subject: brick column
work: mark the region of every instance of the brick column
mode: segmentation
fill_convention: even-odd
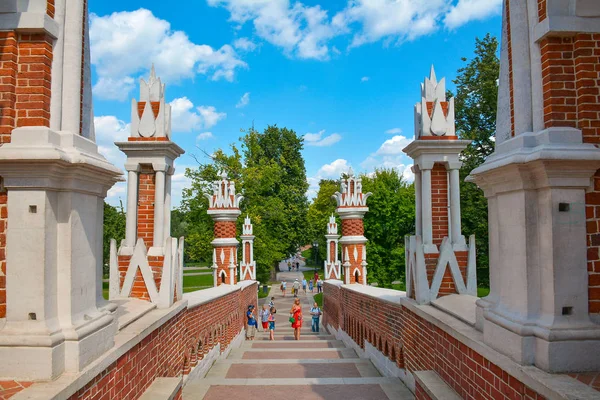
[[[600,3],[596,1],[577,1],[568,6],[566,2],[538,0],[536,9],[524,1],[505,0],[504,5],[496,150],[484,164],[472,172],[472,179],[483,189],[489,203],[491,292],[489,296],[478,301],[478,324],[483,330],[484,342],[522,364],[533,364],[552,373],[600,369],[600,359],[594,354],[600,346],[600,272],[598,211],[600,204],[600,150],[596,147],[600,140]]]
[[[119,276],[111,280],[111,299],[122,297],[134,297],[158,303],[158,293],[161,289],[166,256],[171,257],[164,248],[170,239],[170,220],[167,216],[170,212],[170,177],[174,172],[174,160],[185,152],[179,146],[170,140],[170,106],[165,101],[165,88],[152,67],[148,82],[142,79],[140,85],[140,101],[132,100],[132,113],[131,134],[127,141],[115,143],[127,156],[125,168],[128,172],[126,235],[126,240],[118,250],[117,260],[118,268],[113,272]],[[151,275],[145,277],[143,271],[147,268]],[[172,295],[171,299],[162,305],[172,303]]]
[[[327,259],[324,263],[325,280],[334,279],[338,280],[341,279],[341,264],[338,258],[338,244],[340,236],[338,234],[338,226],[334,215],[332,215],[327,225],[327,233],[325,236],[327,240]]]
[[[240,264],[240,280],[256,280],[256,263],[254,260],[253,244],[255,236],[253,234],[253,227],[250,218],[246,216],[243,226],[243,230],[241,238],[242,242],[242,261]]]
[[[236,222],[241,212],[239,208],[239,204],[244,197],[240,194],[236,194],[235,183],[227,179],[227,175],[223,174],[221,180],[213,182],[213,194],[205,194],[209,201],[209,205],[208,214],[213,218],[214,224],[214,235],[215,239],[210,243],[213,245],[213,259],[214,281],[215,287],[224,284],[236,285],[237,280],[237,275],[236,271],[237,261],[237,250],[238,242],[236,238]]]
[[[476,287],[476,282],[472,277],[470,283],[467,272],[468,262],[468,250],[460,225],[460,184],[457,173],[461,165],[459,155],[470,142],[458,139],[455,133],[454,116],[454,98],[447,99],[445,91],[445,78],[438,81],[432,66],[429,78],[426,78],[421,90],[421,101],[415,105],[415,140],[403,150],[414,160],[416,199],[416,234],[422,237],[422,244],[419,249],[408,249],[423,253],[424,265],[419,265],[427,281],[427,295],[422,297],[414,292],[410,293],[413,297],[435,300],[438,296],[467,293],[472,294]],[[452,271],[455,265],[461,276],[454,277]],[[417,245],[417,241],[407,241],[412,244]],[[442,256],[446,247],[449,252]],[[408,270],[407,279],[411,278]]]
[[[367,200],[371,193],[362,194],[362,183],[360,178],[356,178],[350,170],[348,178],[341,181],[341,192],[336,192],[334,196],[338,206],[336,210],[342,221],[342,237],[339,242],[342,246],[343,263],[345,276],[345,283],[348,284],[358,283],[366,285],[367,279],[366,244],[367,240],[364,236],[363,218],[368,209],[366,205]]]

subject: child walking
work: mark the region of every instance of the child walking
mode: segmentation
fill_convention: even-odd
[[[268,305],[264,304],[260,314],[263,330],[266,333],[268,329],[268,323],[270,314]]]
[[[270,340],[272,341],[274,340],[275,320],[276,309],[273,305],[273,307],[271,307],[269,316],[268,320],[270,336]]]

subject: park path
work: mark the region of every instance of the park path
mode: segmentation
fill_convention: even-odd
[[[399,379],[382,377],[369,360],[359,358],[354,350],[349,348],[322,329],[320,333],[311,333],[309,308],[312,304],[312,294],[300,295],[305,319],[300,341],[293,340],[293,331],[288,321],[293,298],[288,294],[284,299],[278,289],[270,291],[275,298],[275,305],[278,311],[276,317],[275,341],[269,341],[268,333],[263,333],[261,328],[254,341],[246,341],[240,348],[232,350],[227,359],[219,360],[215,363],[204,378],[188,382],[183,391],[183,399],[226,400],[241,398],[279,400],[299,399],[306,400],[327,400],[332,399],[355,400],[385,400],[394,399],[403,400],[414,399],[412,393],[403,385]]]

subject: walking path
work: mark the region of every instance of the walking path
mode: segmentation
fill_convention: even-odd
[[[273,289],[269,297],[274,296],[277,310],[276,319],[275,341],[269,341],[268,333],[263,333],[261,328],[254,341],[245,341],[241,348],[231,350],[227,359],[216,361],[204,379],[198,379],[187,383],[183,391],[183,400],[192,399],[217,400],[223,399],[230,400],[238,398],[281,400],[297,399],[308,400],[327,400],[332,399],[355,400],[385,400],[394,399],[403,400],[414,399],[412,393],[403,385],[399,379],[382,377],[369,360],[359,358],[353,349],[349,348],[322,329],[320,333],[311,333],[311,318],[309,312],[313,300],[311,294],[300,295],[304,316],[304,322],[300,341],[295,341],[288,319],[293,300],[289,283],[287,296],[283,298],[278,287]]]

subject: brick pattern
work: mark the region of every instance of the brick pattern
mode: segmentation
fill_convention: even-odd
[[[8,380],[9,381],[0,381],[0,400],[4,400],[8,399],[12,397],[19,392],[33,384],[32,382],[28,382]]]
[[[160,109],[160,102],[151,102],[151,107],[155,118],[159,117],[158,116],[158,113]],[[138,117],[141,118],[145,107],[146,102],[138,102]]]
[[[245,245],[245,263],[248,264],[251,262],[251,247],[250,242],[246,242]]]
[[[362,236],[364,233],[364,225],[362,219],[346,219],[342,221],[342,236]]]
[[[155,183],[155,172],[150,170],[145,169],[139,173],[138,190],[138,214],[137,237],[143,239],[147,247],[153,246],[154,222]]]
[[[428,114],[432,119],[433,115],[433,111],[435,103],[433,102],[426,102],[427,110]],[[448,115],[449,103],[447,102],[441,102],[440,104],[445,117],[449,116]]]
[[[214,238],[235,238],[237,234],[237,229],[235,221],[215,221],[214,226]]]
[[[5,32],[0,32],[0,144],[9,143],[12,130],[16,127],[16,111],[15,107],[16,97],[17,73],[18,49],[18,38],[16,32],[7,31]]]
[[[363,348],[365,340],[375,347],[402,368],[412,371],[434,370],[461,398],[474,400],[487,399],[500,399],[543,400],[542,396],[443,330],[428,322],[401,305],[395,304],[326,283],[324,287],[324,323],[345,331],[358,344]]]
[[[449,236],[448,230],[449,226],[448,221],[448,179],[446,167],[440,163],[435,163],[433,168],[431,171],[431,188],[432,210],[432,225],[433,243],[439,247],[441,245],[443,238]]]
[[[544,95],[544,119],[545,127],[577,127],[577,103],[575,86],[574,45],[572,37],[547,37],[541,41],[540,46],[542,61],[542,80]]]
[[[55,0],[47,0],[47,14],[49,17],[54,18],[55,14]],[[85,8],[86,10],[88,9],[86,8]]]
[[[126,140],[134,142],[136,141],[141,142],[148,142],[165,141],[169,141],[169,138],[165,137],[151,137],[147,138],[143,137],[128,137],[128,139]]]
[[[233,284],[237,283],[237,246],[227,246],[223,247],[216,247],[217,261],[217,286],[231,282],[230,270],[229,268],[231,256],[231,250],[233,250],[233,255],[234,259],[233,262],[236,267],[233,270]],[[223,261],[221,261],[221,255],[223,252]]]
[[[431,398],[420,385],[421,384],[417,381],[415,384],[415,400],[432,400]]]
[[[350,265],[349,270],[349,283],[352,284],[356,283],[363,284],[368,284],[364,281],[362,262],[362,256],[364,245],[346,244],[342,244],[342,251],[345,258],[346,248],[349,258]],[[354,256],[355,248],[357,256],[356,259]],[[358,268],[358,274],[356,269]],[[344,264],[346,261],[344,259]]]
[[[538,0],[538,12],[539,22],[541,22],[547,18],[547,5],[546,1],[548,0]]]
[[[71,396],[69,400],[114,400],[138,398],[151,384],[158,377],[173,377],[188,373],[212,349],[220,343],[223,352],[234,338],[244,327],[246,305],[257,304],[257,286],[255,284],[241,291],[237,291],[191,309],[185,309],[152,332],[133,348]],[[180,392],[176,398],[181,398]]]
[[[589,386],[598,391],[600,391],[600,372],[586,372],[582,373],[578,373],[568,374],[572,377]]]

